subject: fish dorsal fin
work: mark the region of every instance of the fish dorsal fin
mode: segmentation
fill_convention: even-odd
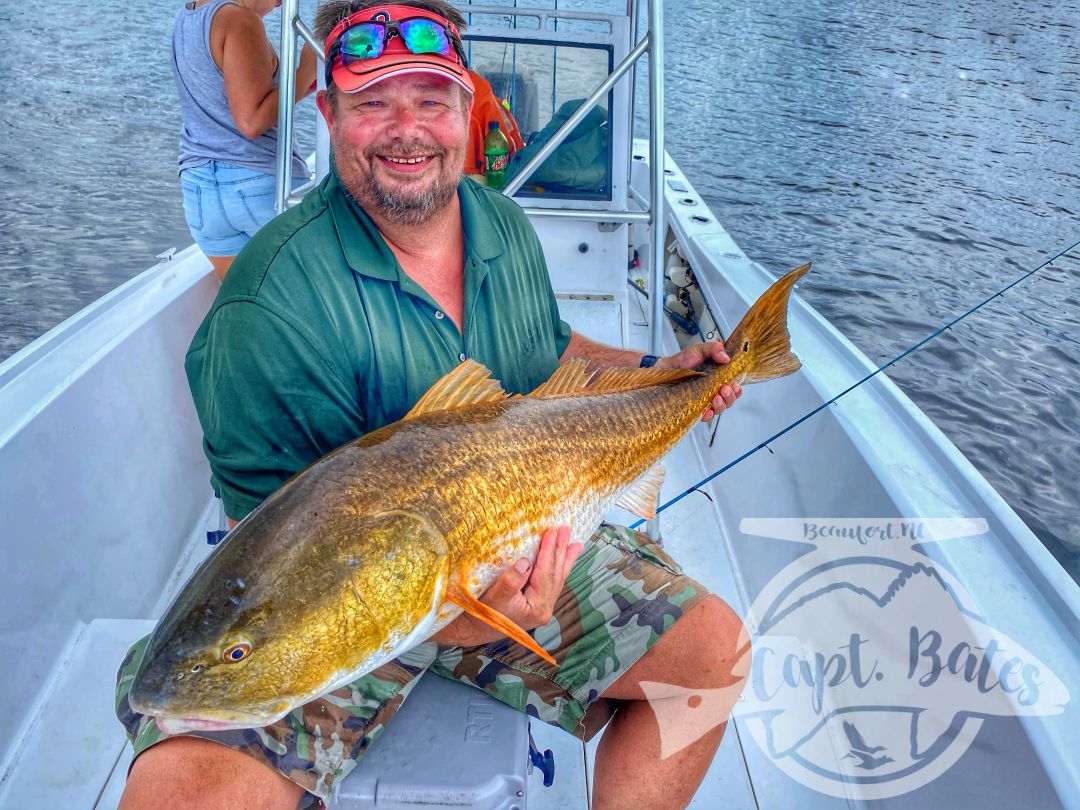
[[[519,626],[499,612],[481,602],[465,589],[457,585],[451,585],[446,592],[446,600],[460,608],[478,620],[494,628],[504,635],[524,646],[549,663],[557,666],[556,660]]]
[[[529,394],[529,398],[544,398],[572,394],[594,394],[613,393],[658,385],[692,376],[699,376],[700,372],[685,369],[631,368],[612,368],[596,373],[588,371],[588,362],[582,359],[575,358],[559,366],[550,378]]]
[[[435,383],[416,403],[403,419],[408,420],[427,414],[482,403],[500,401],[508,397],[499,380],[494,379],[486,367],[470,359],[466,360]]]
[[[602,371],[592,380],[587,389],[587,393],[612,393],[654,386],[691,377],[702,376],[701,372],[685,369],[651,368],[612,368]]]
[[[655,519],[661,489],[665,475],[665,469],[660,462],[651,467],[626,490],[622,494],[617,501],[617,505],[644,519]]]
[[[585,387],[593,376],[588,370],[588,362],[577,357],[559,366],[549,379],[527,395],[532,398],[542,398],[578,392]]]

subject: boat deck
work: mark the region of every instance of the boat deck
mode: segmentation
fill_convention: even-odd
[[[99,617],[82,624],[72,639],[34,716],[33,724],[3,792],[4,798],[15,806],[47,795],[53,807],[84,807],[107,810],[117,807],[131,759],[131,748],[113,714],[112,691],[116,671],[128,645],[153,629],[155,619],[118,619]],[[703,496],[692,496],[664,512],[660,518],[664,547],[703,583],[732,604],[739,604],[735,585],[719,539],[720,527],[713,504]],[[529,810],[588,808],[588,788],[598,736],[588,746],[559,730],[533,720],[531,730],[539,750],[552,749],[557,772],[553,786],[545,789],[539,769],[531,772],[527,794]],[[757,807],[737,728],[733,722],[692,808],[712,808],[720,795],[726,807],[735,810]],[[571,302],[563,305],[564,314],[576,329],[605,342],[622,344],[622,318],[612,316],[613,302]],[[668,457],[662,498],[666,500],[698,481],[704,473],[692,437],[687,437]],[[169,580],[173,589],[183,583],[212,548],[205,543],[206,532],[219,528],[217,502],[208,500],[204,514],[189,540],[186,554]],[[636,298],[631,300],[630,345],[647,345],[644,311]],[[80,755],[69,760],[70,769],[57,770],[54,754],[57,739],[62,733],[68,747]],[[627,524],[637,519],[619,508],[608,518]],[[157,608],[162,609],[168,600],[164,594]]]

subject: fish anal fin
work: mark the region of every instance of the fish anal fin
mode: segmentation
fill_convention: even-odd
[[[588,370],[588,363],[585,359],[575,358],[559,366],[549,379],[527,395],[532,398],[542,398],[578,392],[586,386],[593,375]]]
[[[524,630],[512,621],[494,609],[484,604],[458,585],[452,585],[447,589],[446,600],[460,608],[473,617],[497,630],[504,635],[524,646],[552,665],[557,666],[555,659],[546,651]]]
[[[644,519],[651,519],[655,518],[661,489],[666,471],[660,462],[651,467],[626,490],[622,494],[617,501],[617,505]]]
[[[416,403],[402,419],[407,420],[431,413],[482,403],[506,400],[507,395],[500,382],[492,377],[490,371],[481,364],[471,360],[466,360],[435,383]]]

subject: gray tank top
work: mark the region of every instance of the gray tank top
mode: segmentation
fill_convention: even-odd
[[[214,0],[191,11],[185,3],[177,15],[173,31],[172,52],[172,70],[179,94],[182,123],[178,163],[181,170],[202,165],[215,160],[274,175],[278,137],[276,126],[254,139],[248,139],[237,128],[228,105],[222,72],[215,63],[210,48],[210,31],[213,17],[219,9],[234,0]],[[294,141],[292,171],[293,176],[308,177],[307,165],[297,152]],[[272,83],[278,87],[278,71]]]

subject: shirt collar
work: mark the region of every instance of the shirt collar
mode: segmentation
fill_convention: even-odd
[[[466,256],[471,252],[479,259],[486,262],[504,253],[504,247],[493,226],[493,218],[488,215],[487,207],[480,197],[482,193],[479,186],[473,181],[463,178],[458,187],[466,245]]]
[[[353,271],[366,276],[387,280],[399,280],[397,260],[374,224],[358,203],[348,194],[335,170],[331,169],[324,190],[346,262]],[[472,181],[463,178],[458,187],[465,241],[465,253],[485,262],[502,254],[504,247],[492,227],[478,188]]]
[[[387,280],[397,280],[399,276],[396,258],[369,217],[347,191],[341,182],[335,169],[331,167],[324,190],[333,219],[345,260],[353,271],[366,276]]]

